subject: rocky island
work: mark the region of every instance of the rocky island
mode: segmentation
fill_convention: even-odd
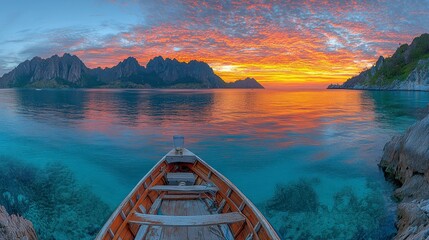
[[[146,67],[140,65],[134,57],[130,57],[122,61],[117,65],[111,68],[100,68],[90,69],[75,55],[66,54],[62,56],[55,55],[46,59],[35,57],[20,64],[14,69],[0,78],[0,87],[3,88],[196,88],[265,88],[253,78],[248,78],[231,83],[227,83],[219,77],[207,63],[194,60],[187,63],[179,61],[175,59],[164,58],[160,56],[152,59],[148,62]]]
[[[426,33],[414,39],[410,45],[404,44],[399,47],[391,57],[385,58],[381,55],[372,67],[349,79],[342,84],[332,84],[328,86],[328,89],[348,89],[371,90],[412,90],[429,91],[429,34]]]
[[[398,219],[397,223],[398,233],[395,239],[426,239],[429,235],[429,115],[422,120],[413,125],[401,136],[395,136],[384,146],[384,153],[380,163],[380,166],[388,177],[392,179],[398,183],[400,187],[395,190],[394,195],[399,201],[398,210]]]

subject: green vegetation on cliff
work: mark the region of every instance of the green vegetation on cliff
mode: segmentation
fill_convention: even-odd
[[[412,45],[405,44],[401,45],[395,52],[391,57],[385,59],[383,65],[375,73],[370,79],[370,85],[377,85],[375,84],[387,85],[391,84],[396,80],[402,81],[406,79],[409,75],[416,67],[419,60],[429,58],[429,34],[424,34],[419,37],[415,38],[411,44]]]
[[[415,38],[410,45],[406,44],[402,44],[395,52],[392,56],[385,58],[381,56],[371,68],[364,71],[358,75],[349,79],[341,85],[331,85],[327,88],[342,88],[375,89],[391,89],[414,90],[424,90],[429,87],[429,34],[425,33],[420,36]]]

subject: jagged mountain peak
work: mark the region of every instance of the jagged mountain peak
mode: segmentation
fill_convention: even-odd
[[[228,86],[220,77],[216,75],[211,67],[205,62],[194,60],[187,62],[181,62],[174,58],[165,58],[158,56],[150,60],[147,64],[146,68],[138,63],[137,59],[131,56],[118,63],[116,66],[109,68],[99,68],[89,69],[85,65],[78,57],[69,53],[65,53],[61,56],[55,55],[45,59],[39,57],[35,57],[20,64],[13,70],[0,78],[0,87],[96,87],[100,86],[119,87],[169,87],[192,88],[217,88],[232,87],[232,85]]]
[[[226,86],[225,82],[213,72],[213,69],[206,63],[193,60],[187,63],[185,62],[181,62],[176,59],[164,58],[160,56],[154,58],[149,61],[146,68],[149,73],[153,73],[157,75],[163,82],[168,83],[178,82],[182,83],[193,84],[197,84],[201,85],[205,88],[221,88]]]
[[[120,62],[119,64],[130,65],[139,65],[140,67],[138,60],[135,58],[130,56],[130,57],[127,58]]]
[[[89,70],[81,60],[76,56],[68,54],[65,54],[61,57],[54,55],[45,59],[39,57],[35,57],[20,64],[12,71],[4,75],[0,80],[0,86],[17,86],[19,87],[26,86],[42,81],[49,82],[56,81],[56,79],[61,79],[73,83],[80,81],[82,78]]]
[[[164,62],[165,61],[163,57],[162,56],[159,56],[155,57],[148,61],[151,62]]]
[[[43,60],[41,57],[37,56],[33,57],[30,61],[38,61]],[[28,61],[30,60],[25,60]]]
[[[118,63],[118,65],[114,67],[126,68],[131,68],[135,70],[139,69],[141,66],[136,58],[132,57],[129,57]]]
[[[145,69],[138,62],[136,58],[132,57],[129,57],[118,63],[119,64],[115,66],[110,69],[114,72],[114,75],[107,76],[108,79],[113,80],[118,79],[127,78],[131,76],[139,74],[139,72],[143,71]]]

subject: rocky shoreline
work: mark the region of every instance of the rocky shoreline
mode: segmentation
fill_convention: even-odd
[[[408,75],[406,79],[402,81],[400,80],[393,81],[391,84],[385,85],[378,85],[380,84],[372,85],[368,84],[369,80],[368,79],[374,75],[375,75],[375,71],[366,71],[355,77],[350,79],[342,84],[330,84],[326,89],[345,89],[360,90],[399,91],[429,91],[429,58],[424,60],[420,60],[414,70]],[[378,69],[380,64],[381,65],[384,63],[381,57],[377,62],[377,64],[371,69]]]
[[[19,216],[13,214],[9,215],[4,207],[0,205],[0,239],[17,240],[36,240],[37,238],[36,233],[31,222]]]
[[[401,186],[394,191],[394,196],[399,201],[397,213],[398,217],[396,225],[398,229],[398,232],[394,239],[400,240],[405,239],[427,239],[429,236],[429,114],[425,118],[411,126],[402,136],[395,136],[385,145],[383,155],[379,165],[383,170],[388,178],[394,179]]]

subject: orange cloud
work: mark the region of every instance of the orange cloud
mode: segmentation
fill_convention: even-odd
[[[238,2],[213,4],[185,1],[180,10],[181,16],[175,16],[163,15],[161,20],[150,25],[139,25],[106,39],[103,47],[94,48],[86,47],[71,52],[85,60],[89,67],[110,67],[129,56],[135,56],[143,66],[152,58],[159,55],[184,61],[189,61],[194,59],[206,62],[213,68],[216,73],[226,81],[231,81],[248,77],[253,77],[262,82],[273,86],[280,83],[297,84],[312,84],[319,85],[342,82],[373,64],[380,55],[391,55],[399,42],[410,42],[414,36],[418,36],[421,29],[417,27],[400,32],[391,28],[395,23],[395,15],[387,4],[380,2],[367,3],[359,1],[323,2],[306,1],[302,2],[290,1],[275,1],[268,3]],[[160,13],[150,13],[151,19],[165,12]],[[404,28],[409,25],[398,24],[398,28]]]

